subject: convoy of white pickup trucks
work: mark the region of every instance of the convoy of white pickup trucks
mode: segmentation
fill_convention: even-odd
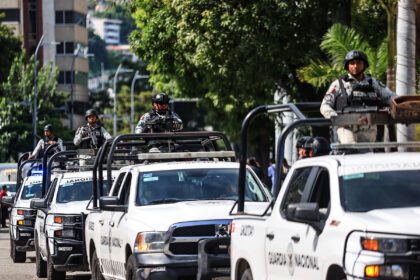
[[[227,275],[233,280],[268,279],[420,279],[420,224],[415,222],[420,216],[420,152],[371,153],[353,154],[356,149],[384,148],[384,145],[374,143],[341,147],[336,144],[336,154],[301,160],[294,163],[283,181],[276,181],[271,193],[246,164],[247,125],[256,114],[291,111],[298,119],[285,128],[277,144],[277,178],[282,178],[280,166],[284,156],[284,141],[290,131],[299,126],[331,126],[330,120],[306,118],[294,104],[268,105],[251,112],[243,123],[241,154],[237,160],[226,137],[219,132],[183,132],[122,135],[108,141],[97,151],[69,150],[53,154],[45,153],[43,160],[29,160],[23,156],[19,161],[16,196],[2,200],[11,205],[10,229],[11,257],[14,262],[25,262],[27,251],[35,250],[37,276],[52,279],[64,279],[67,271],[91,271],[93,280],[110,279],[170,280],[193,279],[204,280]],[[159,147],[159,152],[150,152],[151,145]]]

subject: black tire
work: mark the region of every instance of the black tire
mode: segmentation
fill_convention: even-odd
[[[252,272],[250,268],[248,268],[242,273],[241,280],[253,280]]]
[[[35,235],[35,240],[34,238],[35,246],[36,264],[36,274],[38,278],[43,278],[47,277],[47,262],[43,260],[40,254],[39,249],[37,235]]]
[[[136,280],[136,266],[135,259],[134,255],[131,255],[128,259],[126,266],[126,280]]]
[[[26,252],[18,252],[16,249],[16,244],[14,240],[11,240],[11,249],[12,259],[14,263],[24,263],[26,260]]]
[[[66,272],[64,271],[59,271],[55,270],[53,264],[51,260],[51,257],[49,257],[47,263],[47,274],[48,280],[65,280],[66,276]]]
[[[92,276],[92,280],[104,280],[104,278],[101,271],[100,266],[99,260],[96,254],[96,251],[94,251],[92,255],[91,262],[91,268]]]

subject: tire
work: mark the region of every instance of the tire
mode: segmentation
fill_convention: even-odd
[[[16,249],[16,244],[14,240],[11,240],[11,251],[12,259],[14,263],[24,263],[26,260],[26,252],[18,252]]]
[[[47,277],[47,265],[46,261],[43,260],[40,254],[39,249],[37,235],[35,235],[35,241],[34,239],[35,245],[36,264],[36,274],[38,278],[43,278]]]
[[[247,268],[243,273],[241,277],[241,280],[253,280],[252,272],[250,268]]]
[[[65,280],[66,276],[66,272],[64,271],[59,271],[55,270],[53,264],[51,260],[51,257],[49,257],[47,263],[47,272],[48,280]]]
[[[100,267],[99,259],[98,258],[96,254],[96,251],[94,251],[92,255],[91,264],[92,280],[103,280],[105,279],[102,274]]]
[[[135,259],[134,255],[131,255],[128,259],[126,267],[126,280],[136,280],[136,266]]]

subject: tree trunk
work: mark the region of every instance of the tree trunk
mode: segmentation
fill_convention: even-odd
[[[397,36],[397,52],[396,83],[396,92],[398,96],[414,95],[416,88],[415,70],[416,26],[415,18],[416,6],[416,0],[400,0],[398,3]],[[413,125],[408,126],[402,125],[397,125],[397,138],[399,142],[413,141],[415,140],[414,127]]]

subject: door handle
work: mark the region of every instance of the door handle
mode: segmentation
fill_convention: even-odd
[[[99,220],[99,222],[102,226],[104,224],[104,220]]]
[[[273,234],[275,233],[270,233],[266,234],[266,236],[269,240],[273,240],[275,235]]]
[[[114,222],[112,221],[110,221],[109,224],[111,227],[114,227]]]
[[[299,235],[295,235],[290,238],[296,243],[298,243],[300,240],[300,236]]]

